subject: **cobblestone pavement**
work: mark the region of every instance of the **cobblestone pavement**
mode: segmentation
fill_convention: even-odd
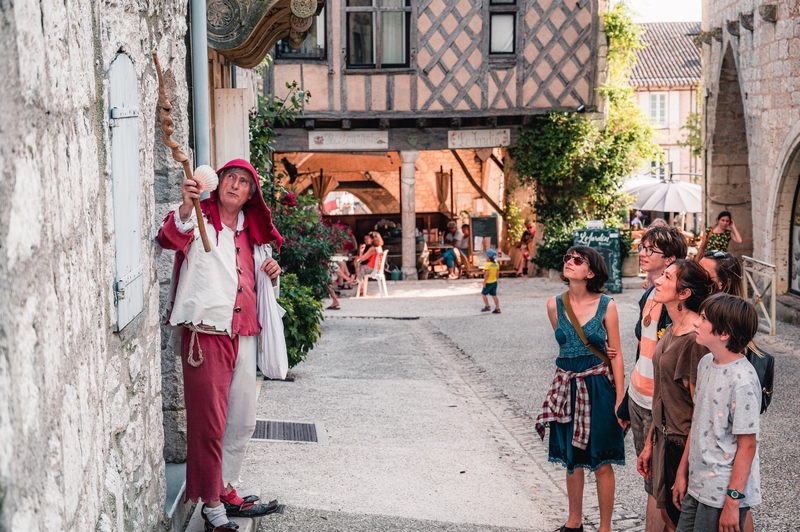
[[[265,383],[259,401],[259,418],[322,422],[328,437],[328,445],[251,442],[243,476],[246,484],[258,484],[262,493],[288,503],[286,514],[263,520],[262,530],[554,530],[565,521],[567,508],[563,468],[547,461],[547,449],[532,426],[553,374],[556,345],[545,311],[546,298],[563,290],[562,285],[537,279],[502,280],[500,285],[501,315],[480,314],[479,282],[390,283],[390,299],[342,299],[342,311],[326,313],[323,338],[304,363],[294,369],[295,383]],[[754,512],[757,530],[795,530],[789,524],[800,508],[794,496],[799,471],[796,438],[787,438],[785,428],[796,416],[797,390],[789,385],[800,373],[800,362],[791,349],[800,339],[800,328],[780,325],[777,337],[758,340],[777,357],[776,399],[762,419],[762,473],[765,504]],[[631,439],[626,440],[628,466],[615,467],[617,482],[613,530],[643,530],[644,491],[634,465]],[[630,372],[635,350],[632,332],[639,291],[628,290],[614,297],[620,312],[626,373]],[[584,509],[585,531],[594,530],[599,520],[593,478],[587,475]]]

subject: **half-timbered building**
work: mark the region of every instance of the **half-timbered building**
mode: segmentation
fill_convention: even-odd
[[[605,37],[602,28],[603,0],[330,0],[317,17],[302,48],[280,41],[273,50],[274,62],[265,79],[265,91],[279,97],[285,96],[286,83],[296,82],[312,95],[300,119],[291,127],[279,130],[277,162],[293,186],[301,190],[311,187],[313,179],[326,180],[327,190],[351,192],[377,218],[397,219],[402,231],[402,266],[405,279],[417,277],[415,234],[443,229],[447,219],[462,213],[482,215],[503,214],[507,148],[514,145],[519,129],[530,124],[533,116],[554,110],[603,112],[595,89],[604,73]],[[357,233],[363,228],[360,220],[349,218]],[[452,172],[452,185],[442,183],[442,175]]]

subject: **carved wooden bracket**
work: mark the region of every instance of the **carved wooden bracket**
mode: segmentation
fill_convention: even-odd
[[[297,29],[302,26],[290,7],[290,0],[207,0],[207,27],[208,45],[219,52],[234,64],[246,68],[251,68],[257,66],[277,41],[291,35],[290,44],[302,46],[306,33]],[[324,5],[323,0],[318,0],[318,10]]]
[[[777,4],[764,4],[759,7],[759,13],[762,19],[768,22],[777,22]]]
[[[739,21],[730,21],[730,20],[726,22],[727,29],[729,34],[733,36],[739,37],[740,34]]]
[[[740,13],[739,17],[740,19],[740,25],[749,31],[753,31],[754,27],[754,18],[753,11],[749,13]]]

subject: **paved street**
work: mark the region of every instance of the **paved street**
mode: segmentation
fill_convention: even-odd
[[[262,530],[554,530],[567,518],[563,468],[547,462],[547,450],[532,426],[553,374],[556,345],[545,312],[546,298],[563,290],[563,285],[540,279],[501,279],[500,287],[502,315],[480,313],[479,281],[390,283],[390,298],[342,299],[341,311],[326,311],[323,339],[303,364],[292,370],[295,382],[265,382],[259,397],[258,418],[315,423],[324,430],[320,443],[250,442],[243,478],[246,485],[259,487],[263,499],[279,497],[287,506],[285,514],[263,519]],[[780,325],[778,338],[762,338],[762,344],[777,355],[776,400],[762,419],[762,474],[765,504],[755,512],[757,530],[790,530],[800,505],[794,496],[800,465],[796,459],[797,439],[785,437],[790,414],[800,402],[796,389],[788,385],[800,372],[800,362],[787,348],[800,340],[799,328]],[[642,530],[643,488],[635,470],[631,438],[627,438],[628,466],[617,467],[617,501],[614,518],[614,530]],[[630,373],[634,352],[633,327],[639,290],[628,290],[615,297],[620,310],[626,373]],[[587,531],[594,530],[598,520],[593,479],[588,475],[584,511]]]

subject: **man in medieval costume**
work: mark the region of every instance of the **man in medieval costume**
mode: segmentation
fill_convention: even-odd
[[[272,246],[278,251],[283,240],[272,222],[271,215],[261,194],[257,172],[247,160],[234,159],[218,170],[219,186],[200,204],[212,250],[205,252],[200,238],[193,203],[200,195],[199,177],[184,180],[182,186],[183,204],[166,216],[157,238],[162,248],[176,251],[171,300],[167,312],[167,323],[179,328],[187,419],[186,500],[205,502],[202,511],[206,531],[231,531],[239,527],[228,518],[239,516],[256,517],[272,513],[279,508],[277,501],[259,505],[255,496],[241,497],[235,491],[247,444],[255,428],[257,336],[261,329],[257,316],[256,274],[259,269],[276,282],[281,269],[272,256]],[[260,246],[268,258],[258,265],[253,261]]]

